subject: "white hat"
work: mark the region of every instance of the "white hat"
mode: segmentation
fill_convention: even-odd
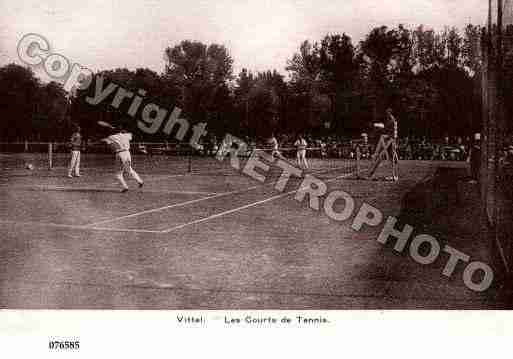
[[[474,138],[474,140],[481,140],[481,134],[479,133],[475,133]]]

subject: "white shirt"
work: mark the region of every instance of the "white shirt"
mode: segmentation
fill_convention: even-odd
[[[273,150],[277,151],[279,146],[278,143],[278,142],[275,137],[272,137],[269,142]]]
[[[398,133],[398,123],[394,116],[390,114],[387,117],[385,125],[385,130],[387,134],[395,139],[397,139]]]
[[[111,147],[116,153],[124,151],[129,151],[130,147],[130,142],[132,139],[132,134],[130,133],[117,133],[106,138],[105,140]]]
[[[298,139],[295,143],[295,145],[299,151],[306,150],[307,144],[306,140],[302,139]]]

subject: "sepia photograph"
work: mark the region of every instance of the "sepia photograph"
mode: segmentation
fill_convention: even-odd
[[[42,310],[61,311],[251,311],[262,314],[214,317],[225,324],[272,325],[289,319],[263,315],[267,311],[296,311],[291,320],[298,325],[330,325],[329,313],[351,310],[512,310],[513,226],[513,0],[314,0],[124,1],[5,0],[0,2],[0,306],[1,312]],[[205,324],[209,316],[188,313],[175,317],[177,324]],[[75,342],[66,342],[66,349],[75,348]]]

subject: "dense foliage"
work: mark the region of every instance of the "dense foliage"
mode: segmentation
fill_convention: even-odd
[[[450,27],[438,33],[421,25],[411,31],[403,26],[392,28],[384,26],[375,28],[357,45],[345,34],[329,34],[318,42],[304,41],[286,63],[287,77],[274,70],[254,73],[246,69],[233,76],[233,58],[225,46],[217,44],[208,45],[197,41],[183,41],[165,49],[165,70],[160,74],[148,69],[117,69],[101,71],[103,77],[135,93],[140,89],[147,91],[143,105],[152,102],[169,109],[179,105],[184,116],[192,122],[207,122],[209,131],[221,135],[227,131],[243,136],[262,137],[274,132],[290,133],[307,132],[313,134],[351,137],[368,128],[370,123],[381,119],[386,108],[391,107],[401,122],[400,136],[416,136],[437,139],[446,136],[467,136],[480,128],[481,104],[480,94],[482,62],[479,27],[468,25],[462,32]],[[0,67],[0,123],[3,140],[59,140],[67,137],[73,123],[80,123],[88,136],[93,134],[96,120],[105,119],[115,122],[123,121],[137,132],[136,120],[127,116],[128,102],[116,109],[110,106],[114,93],[101,106],[91,106],[84,99],[94,93],[95,85],[70,97],[57,82],[42,84],[30,69],[13,64]],[[151,139],[163,139],[160,133]]]

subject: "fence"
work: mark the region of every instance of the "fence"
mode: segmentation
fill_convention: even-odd
[[[513,214],[511,209],[512,201],[510,188],[512,184],[507,181],[508,176],[501,163],[502,151],[507,144],[505,140],[508,129],[506,114],[506,99],[505,84],[506,79],[505,66],[505,55],[513,50],[513,2],[506,0],[490,0],[487,28],[483,30],[482,39],[483,68],[481,81],[482,87],[482,131],[480,183],[482,210],[482,228],[483,240],[487,241],[491,239],[493,245],[497,248],[506,272],[510,276],[513,268],[513,248],[510,236],[512,230]]]

